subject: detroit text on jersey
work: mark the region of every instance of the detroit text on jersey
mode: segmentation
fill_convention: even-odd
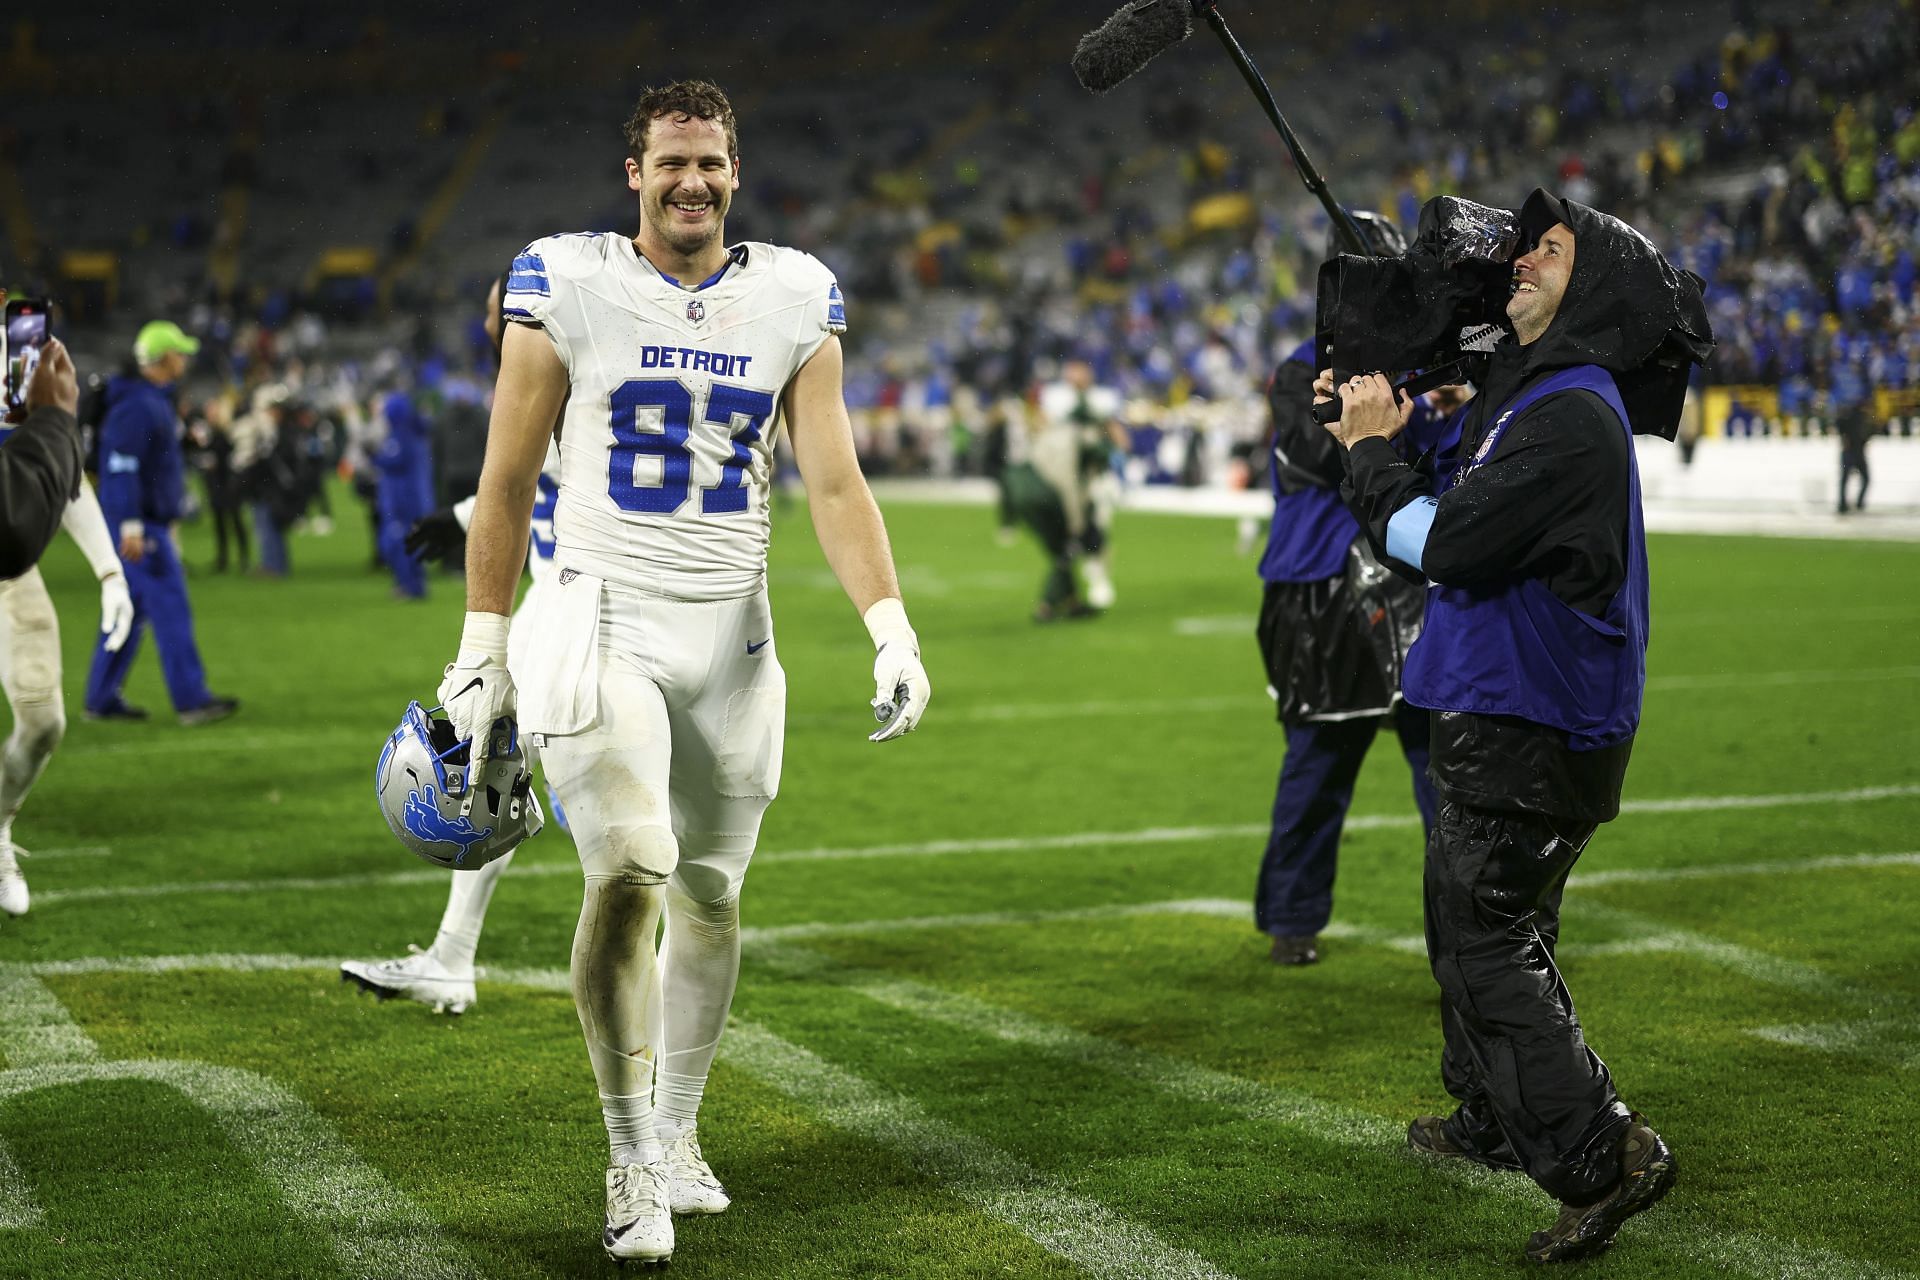
[[[734,247],[724,268],[692,291],[658,271],[620,235],[591,233],[550,237],[533,243],[514,260],[503,310],[508,319],[545,328],[570,375],[571,392],[563,418],[560,491],[552,522],[557,560],[608,580],[684,599],[737,599],[763,585],[770,529],[768,497],[782,393],[827,337],[845,330],[843,301],[831,271],[806,253],[758,242]]]

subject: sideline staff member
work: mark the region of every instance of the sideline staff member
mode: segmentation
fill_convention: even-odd
[[[1408,1140],[1419,1151],[1520,1168],[1563,1204],[1557,1222],[1528,1240],[1526,1255],[1541,1263],[1578,1258],[1607,1247],[1626,1218],[1653,1205],[1675,1182],[1675,1159],[1660,1136],[1620,1102],[1606,1067],[1588,1046],[1554,959],[1561,892],[1570,869],[1599,824],[1615,816],[1641,707],[1648,622],[1648,579],[1632,430],[1670,435],[1671,422],[1631,421],[1614,375],[1634,374],[1673,326],[1706,335],[1696,282],[1669,266],[1643,236],[1616,219],[1538,191],[1525,204],[1508,313],[1518,340],[1497,347],[1479,394],[1464,411],[1458,465],[1436,485],[1389,447],[1410,413],[1379,374],[1337,388],[1345,412],[1333,432],[1348,448],[1348,502],[1379,549],[1432,581],[1424,634],[1410,652],[1403,685],[1407,700],[1435,712],[1430,766],[1442,806],[1428,850],[1424,896],[1430,966],[1443,991],[1443,1082],[1460,1104],[1452,1116],[1416,1118]],[[1623,354],[1620,334],[1646,332],[1645,316],[1667,316],[1641,350]],[[1315,390],[1331,397],[1331,374],[1322,374]]]

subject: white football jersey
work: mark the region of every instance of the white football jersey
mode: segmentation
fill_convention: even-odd
[[[570,395],[563,417],[559,495],[553,526],[557,560],[565,566],[656,594],[691,600],[737,599],[764,586],[770,528],[769,489],[781,398],[790,380],[829,336],[845,330],[843,301],[832,273],[809,254],[763,243],[736,245],[721,272],[690,290],[647,263],[632,241],[615,233],[584,233],[539,239],[515,258],[502,310],[510,320],[543,326],[570,374]]]

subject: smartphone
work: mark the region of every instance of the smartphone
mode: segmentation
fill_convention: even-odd
[[[5,391],[6,416],[10,419],[24,417],[26,392],[35,372],[49,334],[49,301],[39,298],[12,298],[7,301],[4,310],[5,341],[4,354],[6,372]]]

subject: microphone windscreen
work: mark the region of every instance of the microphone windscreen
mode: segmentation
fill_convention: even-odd
[[[1119,9],[1105,24],[1082,38],[1071,61],[1074,74],[1083,87],[1097,94],[1105,93],[1140,70],[1158,54],[1186,39],[1193,32],[1191,0],[1133,0]]]

